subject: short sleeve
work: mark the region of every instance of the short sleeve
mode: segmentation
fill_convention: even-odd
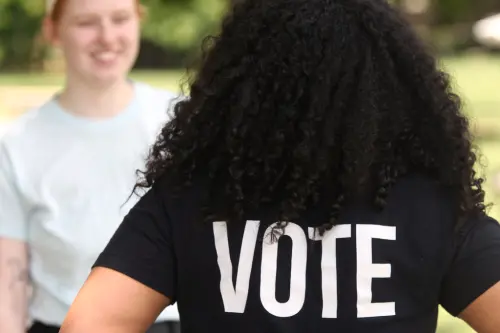
[[[10,238],[25,241],[27,238],[27,210],[19,188],[15,170],[7,150],[3,144],[0,144],[0,237]]]
[[[171,300],[171,304],[175,303],[176,263],[169,220],[159,190],[153,187],[136,204],[128,213],[92,267],[105,267],[119,272],[163,294]]]
[[[485,216],[475,221],[467,223],[465,228],[466,232],[462,232],[455,244],[454,257],[445,276],[443,283],[440,297],[441,304],[448,312],[454,316],[458,316],[465,308],[481,295],[500,281],[500,226],[498,222],[491,218]]]

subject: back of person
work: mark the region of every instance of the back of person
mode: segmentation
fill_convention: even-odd
[[[385,210],[380,213],[362,201],[345,207],[337,226],[320,236],[317,228],[328,220],[331,198],[326,193],[318,204],[308,208],[298,220],[287,225],[283,236],[273,239],[272,232],[277,211],[275,205],[247,214],[244,223],[227,223],[222,219],[211,224],[201,224],[202,212],[196,207],[202,207],[210,192],[205,181],[195,182],[192,188],[174,196],[171,190],[149,192],[128,217],[110,245],[110,249],[95,264],[118,269],[117,255],[126,255],[145,262],[128,266],[127,274],[156,288],[173,288],[181,317],[183,332],[203,332],[208,327],[215,332],[314,332],[435,333],[439,304],[457,317],[472,301],[498,281],[500,274],[498,266],[485,266],[485,262],[494,262],[500,257],[500,227],[496,221],[487,217],[465,223],[459,233],[455,234],[450,194],[429,178],[421,175],[411,175],[398,181],[388,198]],[[153,273],[152,267],[163,267],[169,260],[161,256],[151,258],[149,254],[156,251],[157,243],[137,242],[130,228],[135,225],[147,239],[164,237],[175,256],[175,264],[166,275]],[[138,218],[139,211],[150,211],[150,218]],[[470,260],[479,254],[482,260]],[[130,250],[130,243],[135,243],[137,247]],[[166,210],[168,219],[161,213]]]
[[[462,113],[459,97],[453,93],[449,80],[401,14],[384,0],[256,0],[240,2],[224,20],[220,34],[210,39],[186,99],[176,103],[172,120],[163,129],[151,150],[146,167],[135,188],[148,189],[127,216],[100,255],[62,325],[62,333],[121,331],[130,333],[144,331],[158,312],[177,303],[184,333],[221,332],[307,333],[311,332],[396,333],[435,333],[439,304],[481,333],[498,333],[500,297],[500,224],[487,216],[481,177],[476,171],[477,158],[466,117]]]

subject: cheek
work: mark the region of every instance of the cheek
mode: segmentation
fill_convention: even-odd
[[[62,46],[66,61],[70,67],[83,69],[88,67],[90,59],[91,53],[95,48],[96,50],[94,39],[89,36],[85,36],[79,35],[78,37],[70,38],[64,41]]]
[[[139,44],[140,36],[140,30],[138,24],[130,24],[126,26],[124,26],[121,30],[121,39],[125,41],[129,46],[134,46],[138,44]]]
[[[83,29],[72,33],[68,33],[63,40],[63,47],[70,52],[74,53],[79,52],[85,51],[87,49],[91,49],[92,45],[95,44],[97,34],[91,30],[83,30]]]

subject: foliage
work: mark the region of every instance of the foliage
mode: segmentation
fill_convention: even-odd
[[[435,6],[437,14],[437,24],[454,24],[464,22],[473,22],[487,15],[496,11],[500,12],[500,2],[497,0],[482,0],[478,1],[464,0],[435,0]]]
[[[230,3],[243,0],[141,0],[148,9],[148,17],[143,26],[143,36],[150,42],[168,51],[178,54],[185,54],[197,48],[201,39],[206,35],[217,30],[220,19]],[[26,69],[37,65],[44,55],[43,49],[39,48],[41,20],[44,14],[45,0],[0,0],[0,69]],[[434,23],[452,25],[456,23],[471,22],[495,11],[500,12],[500,2],[496,0],[431,0],[433,4]],[[396,3],[401,3],[402,0],[387,0]]]
[[[7,67],[13,69],[21,69],[32,63],[35,49],[36,42],[40,29],[40,23],[44,8],[44,2],[31,0],[0,0],[0,67]]]
[[[217,25],[227,6],[227,0],[144,0],[143,2],[148,9],[148,17],[144,25],[143,33],[146,38],[153,40],[163,46],[185,51],[191,50],[205,35],[217,29]]]

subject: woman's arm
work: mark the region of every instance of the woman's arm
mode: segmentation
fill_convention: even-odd
[[[170,221],[164,207],[163,198],[155,186],[143,196],[129,212],[97,259],[87,280],[79,292],[68,313],[60,331],[62,333],[144,333],[154,322],[163,310],[176,300],[176,278],[177,274],[176,257],[174,252]]]
[[[441,287],[441,305],[453,315],[462,319],[479,333],[496,333],[500,331],[500,225],[495,219],[484,216],[477,219],[472,219],[466,223],[460,233],[456,233],[454,245],[453,259],[449,266]]]
[[[26,243],[22,241],[0,238],[0,332],[19,333],[24,333],[26,329],[29,279],[28,268],[28,251]]]
[[[470,325],[473,329],[479,333],[497,333],[500,329],[500,282],[499,282],[483,294],[467,307],[467,308],[458,316]]]
[[[96,266],[92,271],[88,279],[80,291],[68,313],[60,331],[62,333],[143,333],[151,326],[164,308],[169,305],[170,301],[167,297],[127,276],[111,269]]]

